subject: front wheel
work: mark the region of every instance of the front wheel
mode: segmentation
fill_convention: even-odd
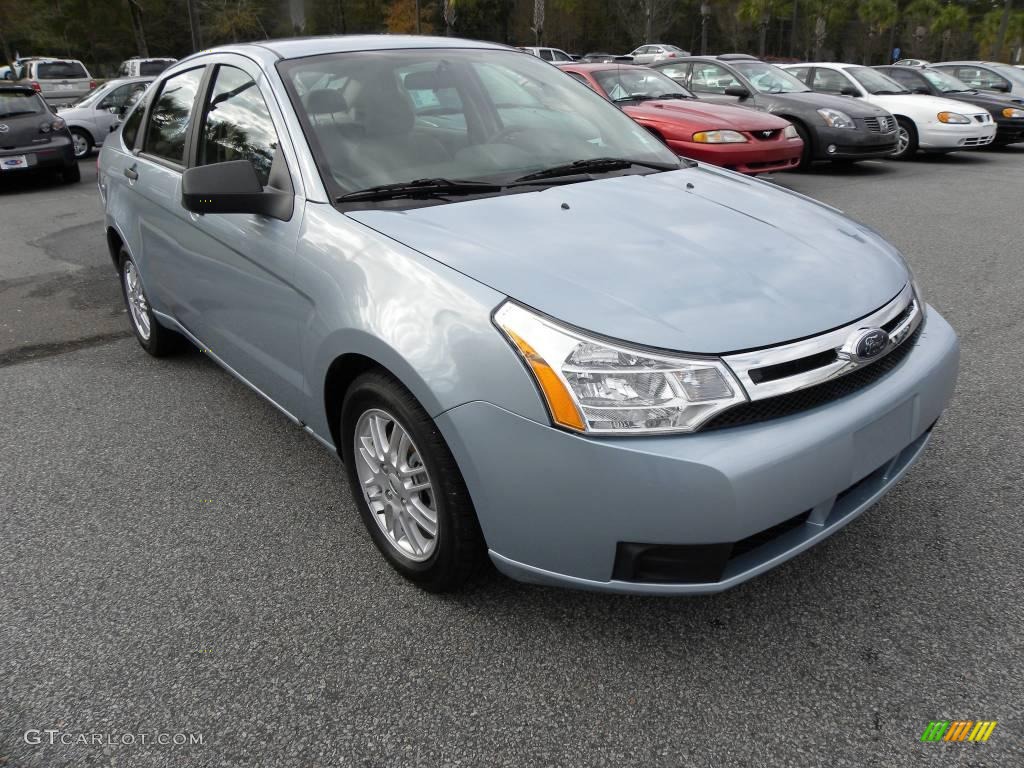
[[[485,546],[477,518],[462,476],[438,428],[408,390],[388,374],[375,371],[361,375],[346,392],[341,414],[342,452],[355,503],[376,546],[392,566],[406,578],[429,591],[440,592],[454,590],[469,581],[484,560]]]
[[[93,147],[93,142],[91,136],[83,130],[74,127],[71,131],[75,158],[80,159],[86,157],[91,151]]]
[[[897,131],[897,147],[892,156],[894,159],[901,160],[912,159],[918,150],[918,137],[915,124],[907,118],[898,116],[897,121],[898,126]]]

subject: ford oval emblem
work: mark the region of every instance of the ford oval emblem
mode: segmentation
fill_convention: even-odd
[[[860,329],[850,338],[846,346],[850,358],[858,362],[867,362],[877,357],[884,352],[889,343],[889,335],[881,329],[876,328],[872,329]]]

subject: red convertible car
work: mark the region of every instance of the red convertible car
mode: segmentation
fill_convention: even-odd
[[[617,104],[632,118],[663,140],[678,155],[748,174],[758,174],[792,169],[799,165],[803,144],[794,127],[784,119],[750,109],[697,101],[696,97],[672,79],[650,68],[630,65],[572,63],[558,67]]]

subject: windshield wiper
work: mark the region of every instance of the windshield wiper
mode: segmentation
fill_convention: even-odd
[[[664,93],[652,98],[660,100],[687,99],[691,97],[681,92],[668,92]]]
[[[367,201],[422,197],[424,198],[481,193],[500,192],[504,187],[496,184],[464,180],[453,180],[441,178],[422,179],[376,186],[345,194],[337,198],[334,202],[344,202]]]
[[[659,171],[676,170],[681,166],[662,163],[607,157],[609,158],[595,158],[579,160],[566,164],[556,166],[529,174],[515,179],[515,183],[525,182],[567,176],[610,172],[618,170],[624,170],[634,166],[639,166],[654,169]]]

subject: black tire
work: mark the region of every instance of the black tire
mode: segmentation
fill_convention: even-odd
[[[486,559],[486,548],[473,505],[458,466],[435,423],[406,388],[384,371],[370,371],[358,377],[345,394],[340,416],[341,449],[353,497],[368,532],[385,559],[403,576],[427,591],[444,592],[458,589],[472,579]],[[433,502],[437,515],[437,529],[432,552],[427,560],[417,561],[404,555],[382,530],[368,504],[359,479],[357,461],[364,461],[355,451],[355,430],[361,416],[373,409],[383,411],[393,418],[410,436],[432,483]]]
[[[72,164],[64,167],[61,173],[62,181],[67,184],[78,183],[81,181],[81,171],[76,161]]]
[[[908,160],[913,159],[917,152],[918,148],[918,136],[914,122],[906,117],[898,116],[897,120],[899,132],[905,131],[907,135],[907,145],[901,153],[898,149],[893,153],[892,158],[898,160]]]
[[[790,120],[797,132],[803,143],[803,148],[799,163],[795,169],[802,172],[806,172],[810,170],[813,164],[814,158],[814,146],[812,138],[806,126],[802,123],[796,120]]]
[[[184,340],[182,336],[160,325],[152,311],[146,298],[144,312],[149,321],[149,331],[148,338],[136,322],[129,302],[128,291],[126,285],[126,269],[129,264],[137,271],[137,267],[132,260],[126,249],[122,248],[120,252],[119,263],[119,272],[122,295],[125,301],[129,324],[137,340],[144,350],[154,357],[164,357],[178,352],[183,346]]]
[[[94,147],[94,142],[91,135],[87,131],[80,128],[71,128],[70,130],[73,138],[80,138],[84,140],[86,149],[79,155],[76,150],[75,156],[76,160],[86,157],[91,153]]]

